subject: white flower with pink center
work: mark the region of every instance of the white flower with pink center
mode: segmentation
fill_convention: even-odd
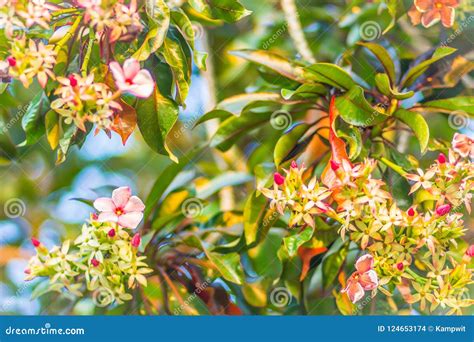
[[[119,90],[133,95],[140,98],[146,98],[150,96],[154,90],[155,84],[151,74],[146,70],[141,70],[139,62],[135,58],[130,58],[125,61],[122,68],[117,61],[111,62],[109,66],[115,80],[116,85]]]
[[[102,197],[95,200],[93,205],[99,212],[97,220],[100,222],[115,222],[123,228],[128,228],[135,229],[139,224],[143,218],[143,213],[145,206],[138,196],[132,196],[130,187],[121,187],[114,190],[111,198]]]
[[[346,292],[353,303],[355,303],[363,298],[365,291],[374,290],[378,285],[378,278],[376,273],[373,269],[374,260],[370,253],[362,256],[357,260],[355,265],[356,271],[348,279],[346,288],[342,290],[343,293]]]

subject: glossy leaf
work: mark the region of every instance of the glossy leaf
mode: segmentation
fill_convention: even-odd
[[[411,128],[418,140],[420,145],[420,149],[423,154],[425,152],[428,145],[429,139],[430,134],[429,127],[425,120],[421,114],[400,108],[396,111],[393,115],[404,123]]]
[[[396,84],[396,79],[395,66],[393,62],[392,58],[386,49],[382,46],[374,43],[366,42],[361,42],[357,44],[365,47],[373,53],[377,58],[380,62],[384,68],[385,72],[388,76],[391,85]]]
[[[334,87],[345,90],[348,90],[357,84],[355,82],[352,78],[345,70],[338,66],[334,64],[328,63],[316,63],[304,69],[311,74],[310,79],[317,82],[327,84]]]

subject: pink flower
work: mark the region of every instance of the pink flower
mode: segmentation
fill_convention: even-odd
[[[116,62],[111,62],[109,66],[115,80],[117,86],[120,91],[129,93],[140,98],[148,98],[152,93],[155,86],[152,76],[147,70],[140,70],[140,65],[138,61],[132,58],[125,60],[123,68]]]
[[[136,196],[131,196],[131,189],[128,187],[121,187],[114,190],[112,194],[112,198],[99,198],[94,201],[94,206],[100,213],[98,217],[98,222],[117,222],[121,227],[135,229],[143,218],[143,211],[145,206],[141,200]]]
[[[355,303],[363,298],[365,291],[374,290],[378,285],[378,280],[376,272],[373,270],[373,266],[374,262],[373,257],[369,254],[361,256],[355,263],[356,271],[348,279],[346,288],[342,290],[343,293],[347,292],[350,299],[353,303]]]
[[[454,22],[455,8],[459,6],[460,0],[415,0],[413,5],[408,13],[413,25],[417,25],[421,22],[424,27],[429,27],[441,20],[444,27],[452,27]]]
[[[463,134],[455,133],[454,138],[453,136],[452,144],[453,150],[464,158],[468,156],[471,158],[474,158],[474,140]]]

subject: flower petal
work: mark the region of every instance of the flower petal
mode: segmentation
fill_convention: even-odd
[[[117,208],[124,208],[131,196],[131,191],[130,187],[120,187],[116,189],[115,189],[112,194],[112,199],[114,203]]]
[[[442,7],[440,11],[441,17],[441,21],[443,26],[448,28],[453,26],[454,22],[455,14],[455,9],[452,7]]]
[[[378,280],[377,273],[373,270],[368,270],[370,271],[364,273],[360,275],[359,282],[361,286],[362,286],[364,290],[371,290],[375,289],[378,285]]]
[[[125,205],[124,210],[126,212],[140,212],[144,210],[145,209],[145,205],[143,203],[141,199],[136,196],[131,196],[127,204]]]
[[[129,228],[134,229],[138,226],[141,221],[143,217],[143,213],[141,212],[130,212],[120,216],[118,219],[118,224],[123,227],[125,228]]]
[[[130,58],[125,61],[123,65],[123,69],[124,75],[126,80],[133,80],[139,72],[140,70],[140,64],[137,60],[133,58]]]
[[[408,12],[408,17],[409,15],[412,25],[414,25],[415,26],[420,24],[421,22],[421,18],[422,14],[420,11],[419,12],[415,6],[412,6]]]
[[[142,98],[146,98],[151,95],[153,91],[155,86],[154,81],[150,73],[146,70],[141,70],[133,79],[133,85],[130,87],[129,92],[138,97]]]
[[[415,0],[414,2],[414,6],[421,12],[425,12],[432,8],[433,6],[433,0]]]
[[[374,259],[373,258],[370,254],[366,254],[362,256],[356,261],[355,267],[359,273],[363,273],[367,272],[372,269],[374,263]]]
[[[356,303],[358,301],[363,298],[365,292],[364,291],[361,285],[357,282],[350,282],[347,287],[345,291],[348,295],[352,303]]]
[[[118,217],[115,213],[111,212],[103,212],[99,214],[98,219],[99,222],[116,222],[118,221]]]
[[[125,79],[124,72],[118,62],[117,62],[114,61],[109,64],[109,68],[112,73],[116,83],[125,83]]]
[[[433,25],[439,21],[441,17],[439,10],[435,9],[423,13],[421,23],[422,21],[422,25],[427,28]]]
[[[110,198],[103,197],[95,200],[93,204],[94,208],[101,212],[113,212],[115,209],[116,208],[114,203],[112,199]]]

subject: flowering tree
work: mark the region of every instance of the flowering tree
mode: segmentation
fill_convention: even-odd
[[[24,1],[0,0],[0,65],[2,110],[6,117],[21,117],[22,138],[6,123],[0,140],[1,156],[7,162],[20,160],[21,150],[40,143],[44,136],[57,155],[56,163],[68,164],[71,147],[97,138],[88,133],[118,133],[124,145],[137,127],[148,148],[142,163],[159,153],[169,160],[152,182],[143,185],[142,198],[133,195],[129,184],[119,184],[108,197],[78,199],[91,207],[81,232],[69,235],[60,246],[49,247],[34,236],[31,240],[36,251],[25,271],[27,280],[44,279],[33,292],[33,298],[59,292],[74,304],[91,296],[96,312],[106,309],[121,313],[164,314],[335,314],[394,313],[409,309],[424,314],[463,314],[471,311],[473,246],[469,247],[472,194],[474,190],[474,144],[469,118],[474,115],[474,100],[468,88],[474,67],[469,58],[473,45],[467,43],[473,24],[470,5],[459,1],[384,1],[333,3],[322,1],[322,5],[297,4],[292,0],[266,1],[258,5],[225,0],[199,1],[130,0]],[[208,111],[192,120],[190,127],[177,116],[196,95],[190,90],[193,72],[207,81]],[[18,89],[28,89],[27,108],[15,107]]]

